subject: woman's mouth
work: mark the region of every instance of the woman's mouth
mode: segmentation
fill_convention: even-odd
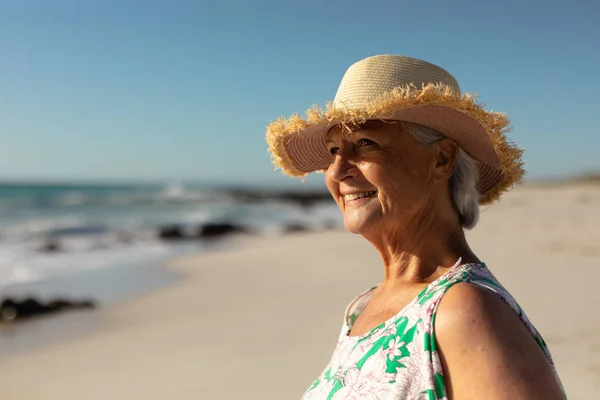
[[[343,197],[345,204],[356,204],[360,202],[373,197],[377,192],[375,191],[366,191],[364,192],[359,192],[347,194],[344,194]]]

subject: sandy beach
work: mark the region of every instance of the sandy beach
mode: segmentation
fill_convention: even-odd
[[[321,371],[332,351],[341,325],[344,308],[354,296],[379,281],[382,271],[378,255],[365,240],[342,231],[287,235],[275,238],[249,238],[233,249],[185,257],[168,265],[183,276],[178,282],[133,300],[113,305],[96,312],[70,315],[64,329],[83,324],[76,334],[69,334],[50,343],[21,351],[0,360],[1,400],[112,399],[298,399]],[[600,185],[573,184],[561,186],[524,186],[508,194],[502,201],[483,211],[479,225],[467,235],[474,250],[515,297],[547,341],[570,400],[596,398],[600,387],[600,292],[596,286],[600,276]]]

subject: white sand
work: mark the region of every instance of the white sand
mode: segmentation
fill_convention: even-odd
[[[0,396],[1,400],[62,399],[297,399],[320,372],[330,355],[341,325],[343,309],[351,298],[381,278],[379,255],[362,239],[341,231],[266,239],[251,239],[241,248],[231,251],[190,257],[176,262],[173,267],[187,275],[181,283],[131,302],[101,311],[103,328],[70,340],[20,353],[0,361]],[[525,187],[508,194],[502,202],[483,212],[480,226],[468,236],[473,248],[517,299],[547,341],[570,399],[597,398],[600,388],[600,291],[597,287],[600,276],[600,187],[578,185],[558,188]]]

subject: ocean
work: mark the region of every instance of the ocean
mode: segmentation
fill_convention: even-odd
[[[159,265],[169,259],[188,252],[209,251],[216,243],[196,235],[206,224],[228,224],[253,235],[277,235],[290,231],[330,229],[341,226],[341,218],[336,205],[323,191],[290,193],[279,191],[262,191],[231,188],[217,189],[199,185],[172,184],[168,185],[44,185],[0,183],[0,295],[24,286],[28,291],[39,291],[44,287],[42,283],[60,278],[60,282],[71,282],[68,293],[84,294],[100,284],[107,270],[141,268],[151,265]],[[93,283],[82,284],[86,280]]]

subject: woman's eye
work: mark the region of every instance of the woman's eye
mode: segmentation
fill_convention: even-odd
[[[334,155],[339,151],[339,147],[331,147],[329,150],[329,152],[333,155]]]
[[[371,140],[367,139],[360,139],[358,142],[358,146],[361,147],[367,146],[375,144],[376,143]]]

